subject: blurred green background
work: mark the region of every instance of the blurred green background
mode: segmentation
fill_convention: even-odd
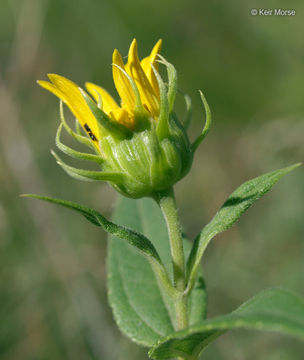
[[[80,84],[89,81],[95,82],[114,92],[111,74],[111,55],[115,46],[125,56],[132,38],[137,37],[141,57],[146,56],[159,37],[163,39],[163,55],[177,67],[180,88],[193,97],[194,119],[190,130],[192,139],[202,126],[203,112],[196,89],[204,90],[212,110],[214,122],[210,133],[196,154],[192,172],[176,188],[181,217],[187,233],[193,237],[212,216],[233,189],[247,179],[303,159],[304,111],[303,90],[304,68],[304,1],[282,1],[170,0],[166,1],[74,0],[0,0],[0,112],[1,116],[0,151],[0,359],[5,360],[46,360],[50,359],[111,360],[147,360],[146,350],[139,348],[121,335],[112,319],[111,310],[107,304],[105,258],[106,248],[105,234],[75,214],[37,201],[19,198],[18,194],[32,192],[75,200],[96,208],[109,217],[117,194],[106,184],[79,182],[67,176],[56,164],[49,151],[54,145],[55,132],[59,122],[58,100],[35,84],[36,79],[45,79],[48,72],[62,74]],[[232,310],[255,293],[269,286],[282,285],[304,295],[304,228],[303,224],[304,172],[300,169],[285,178],[229,231],[216,239],[209,248],[203,261],[209,292],[209,317]],[[207,349],[205,358],[211,360],[303,360],[304,344],[279,335],[234,331],[224,336]],[[250,16],[250,8],[295,8],[296,17]],[[180,98],[178,107],[181,118],[184,112]]]

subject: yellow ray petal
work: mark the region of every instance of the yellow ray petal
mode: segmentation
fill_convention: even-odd
[[[123,108],[119,108],[119,107],[117,108],[112,110],[109,115],[112,119],[113,120],[119,122],[119,123],[124,125],[130,129],[133,130],[134,128],[134,118],[130,116],[127,110]]]
[[[61,95],[57,95],[53,90],[53,93],[61,98],[69,107],[71,111],[75,116],[86,131],[92,139],[95,137],[99,140],[99,134],[98,125],[96,120],[88,106],[85,101],[80,91],[78,86],[74,83],[66,78],[55,74],[49,74],[48,76]]]
[[[160,39],[154,46],[149,56],[148,56],[141,60],[141,65],[154,90],[158,97],[159,97],[159,89],[157,81],[153,70],[151,64],[153,65],[156,70],[158,70],[158,67],[157,56],[160,52],[162,45],[162,39]]]
[[[119,107],[115,100],[113,98],[106,90],[99,86],[95,84],[88,82],[85,85],[90,94],[93,96],[97,103],[99,100],[99,96],[101,97],[102,103],[102,110],[107,114],[108,114],[113,110],[118,109]]]
[[[125,69],[122,58],[119,52],[115,49],[113,53],[113,63],[112,70],[114,83],[118,93],[123,103],[128,109],[130,112],[134,112],[135,102],[135,96],[131,85],[128,79],[124,73],[118,68],[120,68],[125,71]]]
[[[53,84],[47,81],[42,80],[38,80],[37,83],[42,87],[49,91],[58,97],[64,102],[67,104],[66,98],[65,97],[57,87]]]
[[[157,116],[159,111],[159,107],[157,97],[145,73],[140,64],[137,51],[137,43],[135,38],[131,44],[129,51],[128,58],[128,62],[126,68],[128,72],[134,80],[138,88],[141,98],[143,105],[150,111],[153,116]]]

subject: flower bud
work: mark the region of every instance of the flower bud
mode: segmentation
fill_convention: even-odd
[[[106,180],[117,190],[126,196],[134,198],[153,196],[157,193],[171,187],[189,172],[195,150],[209,128],[206,124],[203,132],[191,146],[185,127],[179,121],[173,110],[177,89],[177,75],[174,67],[159,55],[161,44],[161,39],[156,43],[150,55],[140,61],[138,57],[136,40],[134,39],[129,49],[128,60],[125,65],[118,51],[114,49],[112,66],[114,83],[121,100],[120,106],[106,90],[92,83],[86,83],[88,93],[69,80],[61,76],[53,74],[49,75],[51,82],[39,81],[40,85],[58,96],[70,109],[77,119],[77,131],[72,130],[64,118],[62,103],[61,104],[61,121],[56,138],[56,143],[59,149],[71,157],[93,161],[99,164],[101,171],[91,171],[75,168],[66,164],[55,154],[56,159],[68,174],[82,180]],[[94,150],[95,154],[78,152],[63,144],[60,139],[62,127],[74,138]],[[159,62],[167,67],[168,85],[165,85],[158,71]],[[208,120],[208,105],[202,95]]]

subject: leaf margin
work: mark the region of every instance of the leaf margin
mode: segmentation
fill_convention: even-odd
[[[297,163],[290,166],[269,172],[244,182],[232,192],[216,214],[195,238],[191,251],[188,257],[186,266],[187,272],[187,286],[186,293],[190,293],[193,287],[200,262],[206,248],[212,239],[218,234],[227,230],[234,225],[248,208],[252,206],[254,202],[262,197],[267,192],[285,175],[302,165],[302,163]],[[221,213],[224,212],[227,206],[232,206],[228,203],[234,199],[234,195],[238,193],[242,188],[244,188],[250,184],[251,185],[256,181],[265,177],[270,176],[269,182],[271,177],[275,177],[271,184],[266,184],[266,186],[255,193],[255,196],[251,196],[254,200],[247,203],[245,207],[241,210],[239,215],[234,220],[229,222],[225,225],[220,224],[221,221]],[[219,229],[213,229],[219,224]]]
[[[161,360],[170,359],[177,356],[181,356],[188,360],[197,359],[197,357],[207,345],[229,330],[237,329],[256,330],[260,330],[285,334],[299,339],[300,340],[304,341],[304,316],[301,323],[299,323],[302,327],[301,334],[295,330],[287,331],[284,327],[283,322],[270,325],[267,327],[262,328],[267,322],[266,320],[263,325],[263,321],[251,319],[251,321],[243,323],[242,314],[249,317],[255,315],[249,311],[246,313],[246,308],[259,298],[272,292],[276,291],[292,297],[302,305],[304,315],[304,298],[294,292],[281,287],[274,287],[265,289],[243,303],[235,310],[230,313],[212,318],[185,329],[175,332],[159,340],[155,345],[150,348],[149,353],[150,358],[157,360]],[[166,354],[166,348],[164,354],[157,355],[157,351],[159,351],[163,345],[176,337],[180,336],[181,338],[176,340],[185,341],[184,335],[190,335],[189,336],[197,334],[200,331],[212,332],[203,340],[201,345],[194,348],[194,353],[190,354],[185,353],[180,350]],[[265,312],[255,314],[265,316],[281,316],[283,320],[289,320],[280,314],[274,313],[265,315]],[[228,317],[234,317],[232,321]]]

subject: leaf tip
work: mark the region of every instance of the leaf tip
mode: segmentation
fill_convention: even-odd
[[[291,166],[292,170],[299,167],[303,165],[303,164],[304,163],[301,162],[297,163]]]
[[[26,198],[39,198],[40,196],[39,195],[31,194],[19,194],[19,197]]]
[[[292,165],[289,165],[291,166],[285,168],[285,174],[289,173],[290,172],[303,165],[303,163],[301,162],[297,162],[299,163],[296,163]],[[282,170],[284,170],[283,168]]]

